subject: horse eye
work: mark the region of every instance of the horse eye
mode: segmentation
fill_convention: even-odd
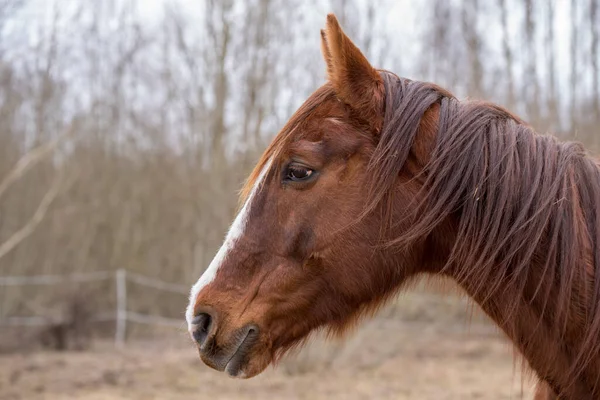
[[[302,181],[307,179],[311,177],[314,171],[308,168],[300,166],[294,165],[293,166],[289,166],[286,175],[286,179],[290,181]]]

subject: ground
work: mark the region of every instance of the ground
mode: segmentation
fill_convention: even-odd
[[[184,332],[175,332],[169,340],[133,340],[123,349],[117,350],[110,343],[97,342],[92,350],[81,352],[41,352],[0,356],[0,400],[71,399],[91,400],[160,399],[178,400],[189,399],[418,399],[531,399],[531,380],[522,378],[519,360],[515,361],[511,345],[488,323],[477,318],[469,323],[453,314],[456,307],[427,299],[436,306],[420,305],[413,310],[403,304],[401,316],[389,309],[377,318],[365,324],[343,342],[326,342],[317,338],[307,349],[251,380],[233,380],[202,365]],[[437,309],[429,316],[426,310]]]

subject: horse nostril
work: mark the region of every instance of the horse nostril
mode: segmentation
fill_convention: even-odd
[[[194,329],[192,335],[195,341],[200,345],[202,345],[206,339],[210,330],[212,323],[212,318],[209,314],[205,313],[201,313],[193,318],[192,323],[194,325]]]

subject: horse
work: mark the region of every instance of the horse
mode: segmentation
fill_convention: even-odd
[[[213,261],[192,287],[186,317],[189,332],[204,364],[233,377],[250,378],[260,373],[293,348],[299,348],[314,331],[323,330],[336,337],[376,310],[415,278],[424,275],[453,279],[508,337],[538,379],[536,399],[600,399],[600,249],[600,167],[579,143],[563,142],[552,136],[539,134],[517,116],[494,104],[477,101],[461,101],[437,85],[399,77],[391,72],[373,67],[330,13],[320,36],[328,79],[299,108],[267,147],[242,189],[240,209]]]

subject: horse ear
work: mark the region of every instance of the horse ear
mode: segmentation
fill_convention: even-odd
[[[338,98],[349,106],[377,132],[380,132],[383,121],[383,109],[384,89],[382,77],[350,39],[343,31],[334,15],[328,13],[326,29],[321,31],[321,48],[327,67],[327,75]]]

